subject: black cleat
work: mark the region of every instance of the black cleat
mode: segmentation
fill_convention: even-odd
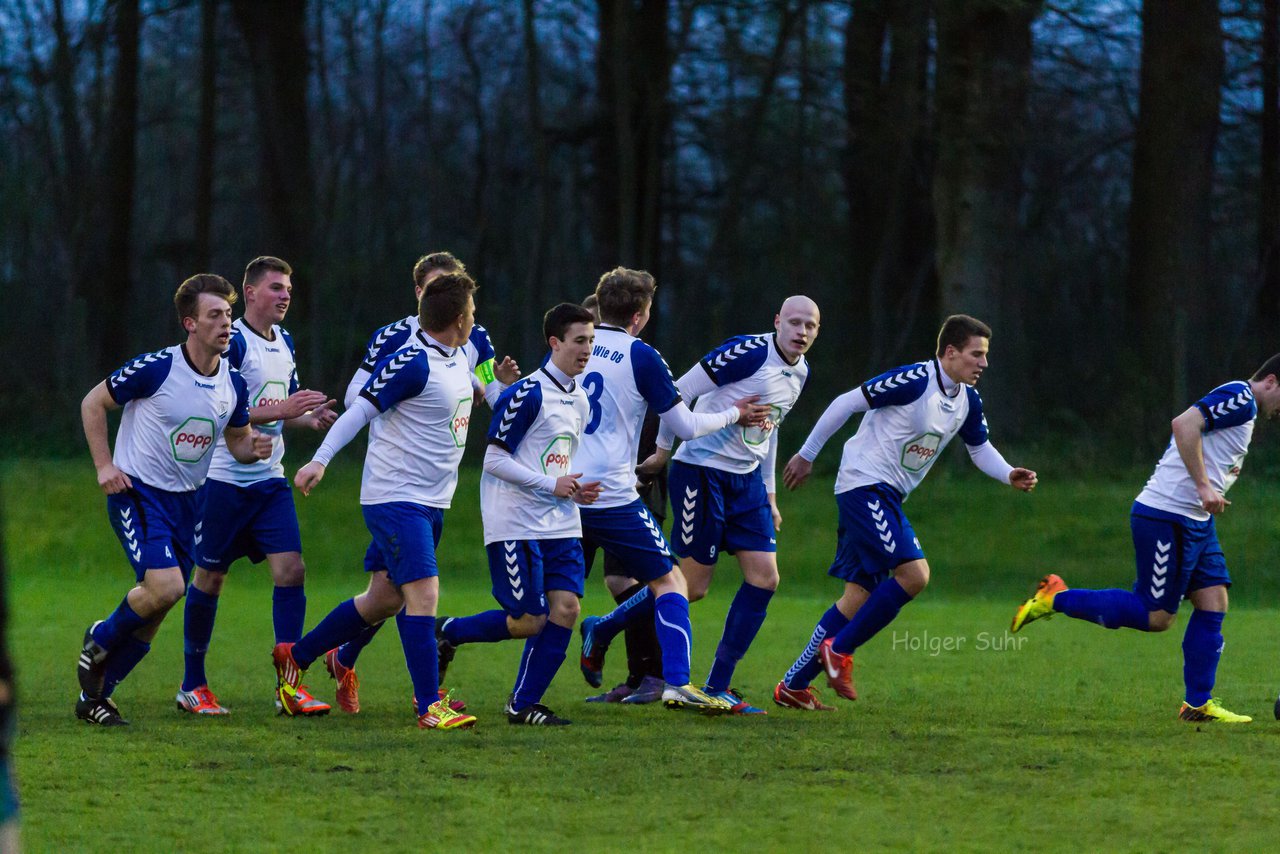
[[[509,701],[505,710],[509,724],[514,725],[549,726],[562,726],[571,725],[571,721],[560,717],[543,704],[533,704],[518,711],[514,710]]]
[[[444,632],[444,626],[454,618],[440,617],[436,619],[435,634],[437,646],[438,666],[438,680],[440,684],[444,683],[447,669],[455,656],[457,647],[446,639]]]
[[[108,651],[93,640],[92,631],[101,621],[91,625],[85,632],[77,668],[78,683],[85,697],[93,698],[101,696],[104,687],[105,667]]]
[[[82,698],[77,701],[75,709],[76,717],[90,724],[108,727],[128,726],[129,722],[122,717],[118,708],[114,701],[109,698]]]

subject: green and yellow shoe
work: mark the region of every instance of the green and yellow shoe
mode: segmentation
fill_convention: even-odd
[[[1033,595],[1020,606],[1014,615],[1011,626],[1011,632],[1016,633],[1027,623],[1036,620],[1050,617],[1054,614],[1053,605],[1054,597],[1059,593],[1068,589],[1064,581],[1055,574],[1049,574],[1041,579]]]
[[[1212,698],[1200,707],[1193,707],[1184,701],[1178,713],[1179,720],[1191,722],[1247,723],[1252,721],[1251,717],[1235,713],[1223,708],[1217,698]]]

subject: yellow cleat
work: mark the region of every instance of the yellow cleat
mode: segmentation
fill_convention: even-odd
[[[418,717],[418,727],[424,729],[463,729],[473,727],[476,722],[475,716],[454,711],[451,707],[451,692],[447,692],[444,697],[429,705],[427,711]]]
[[[1201,706],[1193,707],[1183,701],[1178,714],[1180,720],[1192,722],[1247,723],[1252,721],[1252,717],[1234,713],[1222,707],[1218,699],[1214,697]]]
[[[664,707],[673,711],[689,711],[709,715],[731,714],[733,710],[733,705],[724,699],[704,691],[691,684],[679,686],[667,684],[663,692],[662,699]]]
[[[1020,606],[1014,615],[1011,626],[1011,632],[1016,633],[1027,623],[1038,619],[1051,617],[1054,613],[1053,602],[1056,595],[1068,589],[1064,581],[1055,574],[1049,574],[1041,579],[1033,595]]]

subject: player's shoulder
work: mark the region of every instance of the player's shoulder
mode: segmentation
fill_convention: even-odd
[[[1242,380],[1236,380],[1219,385],[1201,399],[1197,404],[1215,421],[1237,414],[1256,415],[1257,407],[1250,382]]]
[[[869,395],[877,395],[900,389],[905,386],[926,386],[929,380],[929,362],[922,361],[895,367],[871,378],[863,384],[864,391]]]
[[[377,328],[370,337],[370,349],[382,349],[395,339],[403,340],[409,336],[413,330],[412,317],[405,317]]]
[[[281,326],[277,325],[275,328],[281,339],[291,354],[296,354],[296,350],[292,334],[288,330]]]
[[[113,380],[117,379],[124,380],[141,371],[154,372],[162,368],[166,370],[173,364],[176,352],[181,345],[175,345],[158,350],[139,354],[130,358],[111,375]]]
[[[754,369],[764,362],[768,355],[768,348],[772,337],[770,333],[734,336],[724,341],[710,352],[703,360],[703,365],[715,375],[731,366],[740,369]]]

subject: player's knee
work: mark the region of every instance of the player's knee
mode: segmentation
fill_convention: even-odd
[[[198,567],[193,570],[190,584],[202,592],[215,597],[221,594],[225,582],[226,574],[207,570]]]
[[[1150,632],[1162,632],[1166,631],[1172,627],[1176,620],[1176,615],[1165,611],[1153,611],[1149,613],[1149,620],[1148,627]]]
[[[295,558],[287,561],[276,567],[272,567],[273,583],[279,587],[293,587],[303,585],[305,578],[305,565],[300,555]]]
[[[547,620],[547,615],[524,614],[518,617],[508,615],[508,628],[513,638],[528,638],[537,634],[541,631]]]
[[[153,579],[149,578],[144,586],[152,598],[154,606],[161,610],[167,610],[181,600],[185,594],[185,583],[180,574]]]
[[[572,627],[576,622],[580,613],[580,602],[575,596],[565,598],[559,598],[551,603],[550,613],[547,617],[559,625]]]

